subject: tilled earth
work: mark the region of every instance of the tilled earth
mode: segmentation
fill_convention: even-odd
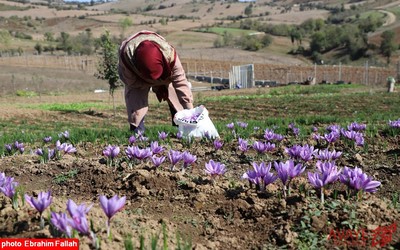
[[[87,217],[93,222],[95,233],[100,239],[102,249],[123,249],[125,240],[130,238],[137,249],[140,245],[140,237],[144,238],[145,248],[150,248],[152,238],[159,237],[158,246],[162,246],[164,237],[169,248],[182,247],[184,242],[191,242],[192,249],[300,249],[331,249],[335,247],[343,249],[400,249],[400,202],[399,198],[400,174],[399,147],[400,135],[393,136],[379,130],[374,138],[365,138],[368,149],[351,147],[342,141],[335,145],[335,150],[344,152],[336,164],[340,167],[359,167],[382,184],[374,194],[365,193],[360,200],[347,196],[344,186],[339,183],[334,184],[325,195],[327,200],[322,207],[317,194],[308,183],[306,171],[315,169],[315,159],[308,165],[305,173],[292,181],[290,195],[284,200],[281,190],[283,184],[278,180],[267,186],[266,192],[259,192],[246,181],[241,179],[242,174],[252,167],[252,162],[270,162],[288,159],[285,148],[296,144],[311,144],[318,147],[310,136],[301,142],[290,134],[284,134],[285,138],[274,151],[260,156],[252,149],[245,153],[239,152],[237,138],[227,141],[220,150],[215,150],[212,141],[197,141],[190,144],[177,139],[171,134],[168,140],[159,142],[165,148],[164,157],[170,149],[191,152],[198,160],[184,173],[171,171],[168,159],[156,170],[150,161],[137,162],[131,166],[123,160],[128,142],[118,145],[121,149],[118,164],[113,167],[107,165],[102,152],[107,145],[79,141],[75,146],[78,152],[42,164],[32,152],[39,146],[26,143],[25,153],[0,157],[0,171],[15,178],[28,194],[36,196],[39,192],[50,190],[54,197],[51,210],[58,212],[65,211],[67,199],[71,199],[78,203],[94,204]],[[19,210],[14,210],[8,198],[0,194],[0,237],[53,238],[48,220],[44,229],[40,230],[38,213],[27,204],[20,203]],[[111,113],[104,112],[93,114],[50,111],[38,111],[8,106],[5,101],[1,114],[3,118],[14,121],[25,120],[33,124],[47,123],[53,121],[68,121],[89,126],[111,119]],[[124,209],[113,217],[111,223],[112,241],[106,237],[106,218],[99,204],[99,195],[111,196],[116,195],[128,197]],[[205,172],[205,164],[212,160],[225,164],[228,171],[213,182]],[[213,116],[231,123],[227,111],[215,104],[209,106]],[[119,110],[112,123],[121,130],[126,118],[123,110]],[[377,234],[377,230],[393,226],[397,229],[386,240]],[[153,115],[149,117],[149,122],[170,123],[168,116]],[[262,140],[263,128],[249,136],[249,141]],[[85,237],[80,237],[82,249],[91,249],[90,241]],[[331,237],[341,232],[347,233],[342,242],[334,241]],[[222,139],[230,135],[230,130],[219,131]],[[196,93],[197,100],[203,95],[214,95],[215,91],[208,94]],[[45,219],[49,217],[50,208],[44,212]],[[329,124],[319,124],[320,129]],[[373,247],[377,242],[383,245]],[[57,97],[59,103],[63,97]],[[163,224],[166,229],[163,235]]]

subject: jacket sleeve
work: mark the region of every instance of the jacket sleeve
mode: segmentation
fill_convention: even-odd
[[[178,56],[177,54],[174,67],[172,69],[172,74],[171,78],[172,85],[175,91],[177,96],[180,103],[184,109],[192,109],[193,107],[193,98],[192,94],[191,87],[186,77],[184,69]]]

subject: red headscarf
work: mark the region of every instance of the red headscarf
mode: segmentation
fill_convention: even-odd
[[[169,76],[170,72],[170,68],[159,48],[156,44],[150,41],[142,41],[135,51],[135,65],[136,67],[144,77],[148,78],[153,80],[164,79]]]

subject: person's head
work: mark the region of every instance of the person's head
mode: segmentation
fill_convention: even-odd
[[[160,50],[158,45],[150,41],[142,41],[135,51],[134,62],[136,67],[143,76],[153,80],[164,79],[169,76],[170,70],[166,61],[161,51]]]

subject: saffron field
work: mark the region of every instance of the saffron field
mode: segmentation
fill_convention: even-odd
[[[117,92],[115,110],[108,95],[85,95],[21,97],[4,97],[0,103],[1,112],[0,121],[0,238],[48,238],[71,237],[80,239],[80,249],[227,249],[324,249],[341,248],[400,249],[400,200],[399,195],[400,175],[400,92],[386,93],[385,89],[367,87],[355,84],[338,85],[297,86],[201,92],[194,92],[195,106],[204,104],[221,137],[190,140],[180,137],[177,128],[172,126],[166,103],[157,103],[152,95],[144,134],[132,134],[128,129],[122,97]]]

